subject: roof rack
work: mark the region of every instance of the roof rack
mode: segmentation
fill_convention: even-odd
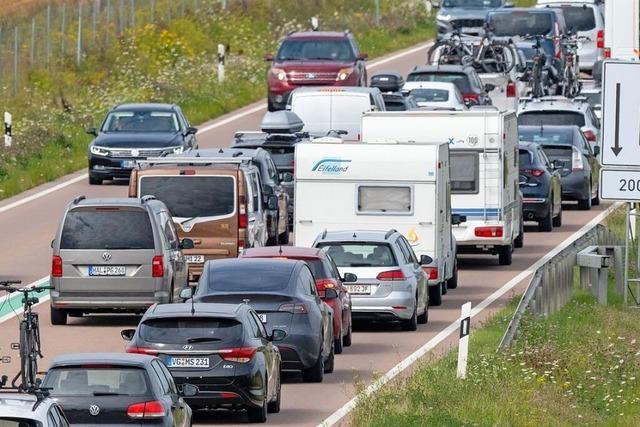
[[[140,166],[145,165],[149,166],[156,165],[196,165],[219,164],[228,164],[230,163],[237,164],[252,162],[252,157],[241,157],[230,158],[218,157],[189,157],[171,158],[167,157],[149,158],[145,160],[137,160],[136,163]]]
[[[85,195],[80,195],[73,199],[73,204],[76,205],[83,200],[87,199]]]
[[[389,239],[389,237],[395,233],[397,233],[397,230],[393,229],[390,229],[385,235],[385,240]]]
[[[34,412],[42,402],[49,397],[51,388],[44,388],[37,385],[36,386],[25,390],[20,387],[0,387],[0,393],[8,393],[17,394],[32,395],[37,399],[31,409]],[[2,375],[2,379],[6,384],[6,376]]]
[[[153,195],[146,195],[142,197],[141,198],[141,202],[144,203],[145,203],[152,200],[156,200],[157,198]]]

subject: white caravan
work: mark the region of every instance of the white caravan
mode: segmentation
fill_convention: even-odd
[[[491,107],[458,112],[425,111],[369,113],[364,114],[362,128],[363,138],[368,144],[398,142],[408,142],[416,145],[449,143],[451,162],[450,167],[452,213],[466,216],[467,222],[453,226],[453,233],[456,240],[458,253],[484,253],[497,254],[501,265],[511,265],[513,248],[523,246],[523,233],[522,201],[519,185],[518,135],[516,115],[512,112],[504,112]]]
[[[604,3],[605,13],[605,29],[604,34],[605,56],[607,58],[622,60],[638,60],[640,56],[640,44],[639,25],[640,7],[638,7],[638,0],[612,0]]]
[[[455,256],[455,242],[451,232],[452,221],[457,223],[465,219],[451,214],[449,176],[449,152],[447,144],[417,146],[405,144],[392,144],[370,145],[359,143],[325,143],[311,142],[297,144],[295,154],[295,186],[294,233],[296,246],[311,246],[319,235],[325,231],[366,230],[386,230],[395,229],[402,233],[411,244],[419,259],[425,254],[433,260],[424,269],[429,278],[430,296],[457,287],[457,266]],[[434,290],[437,284],[442,290]]]

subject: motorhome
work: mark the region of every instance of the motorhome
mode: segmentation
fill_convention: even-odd
[[[638,6],[638,0],[613,0],[604,3],[605,15],[604,45],[605,51],[605,58],[621,60],[638,60],[640,56],[640,35],[639,24],[640,9]]]
[[[386,230],[395,229],[402,233],[411,244],[418,258],[425,255],[432,259],[423,268],[428,275],[431,301],[438,301],[446,290],[457,286],[457,266],[455,258],[455,243],[452,236],[451,223],[463,221],[463,217],[451,216],[449,176],[449,152],[447,144],[438,144],[418,146],[398,143],[374,145],[342,142],[336,138],[329,138],[334,143],[320,142],[301,143],[296,146],[295,161],[295,191],[294,232],[295,246],[310,246],[323,231],[369,230]]]
[[[512,112],[503,112],[494,107],[454,112],[426,111],[367,113],[363,116],[362,131],[364,140],[368,145],[396,142],[412,144],[416,147],[426,144],[448,144],[450,151],[451,212],[468,218],[465,223],[452,226],[456,240],[458,253],[487,253],[499,256],[499,264],[511,265],[513,248],[522,246],[524,233],[521,195],[519,188],[518,136],[516,115]]]

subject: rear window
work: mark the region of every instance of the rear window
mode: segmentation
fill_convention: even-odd
[[[332,258],[338,267],[385,267],[397,265],[394,255],[390,247],[386,244],[353,242],[345,243],[335,242],[337,243],[320,243],[318,246],[327,252]]]
[[[562,147],[550,145],[543,145],[542,147],[544,152],[549,159],[553,160],[560,159],[564,159],[571,158],[573,153],[573,147],[567,146]]]
[[[309,267],[315,279],[324,279],[333,278],[333,275],[326,264],[322,260],[318,259],[304,259],[305,262]]]
[[[154,249],[154,238],[149,216],[147,212],[140,209],[126,210],[118,208],[104,207],[105,210],[95,209],[75,209],[68,212],[65,219],[60,244],[60,249],[109,249],[113,250],[120,249]]]
[[[0,427],[37,427],[41,425],[36,421],[23,418],[7,417],[0,417]]]
[[[206,293],[224,293],[265,292],[282,291],[288,288],[293,269],[291,265],[277,265],[277,263],[258,263],[254,264],[246,263],[229,266],[218,266],[209,270],[207,274],[202,276],[207,278],[206,289]],[[200,290],[201,284],[198,287]]]
[[[594,29],[596,25],[594,11],[596,10],[589,7],[577,6],[561,6],[568,30],[572,32],[583,31],[590,31]]]
[[[411,187],[395,186],[358,186],[358,213],[385,214],[405,214],[412,212],[412,191]]]
[[[519,131],[519,137],[521,141],[534,142],[541,144],[560,144],[573,145],[573,132],[565,131],[553,131],[545,130],[541,131],[538,129],[536,130]]]
[[[538,35],[547,35],[551,33],[553,28],[552,23],[552,13],[547,13],[518,11],[516,12],[500,12],[490,14],[488,23],[495,36],[515,36]]]
[[[522,149],[520,149],[519,152],[519,163],[520,169],[526,168],[531,166],[533,163],[533,155],[530,151]]]
[[[554,125],[562,126],[567,125],[574,125],[581,127],[585,125],[585,119],[582,113],[577,112],[559,111],[554,111],[550,110],[548,111],[539,111],[523,113],[518,116],[518,125],[522,126],[523,125],[527,126]]]
[[[428,89],[423,88],[411,90],[410,94],[415,98],[417,102],[445,102],[449,100],[449,93],[447,90],[435,89]]]
[[[457,87],[460,92],[464,94],[473,92],[468,77],[465,73],[455,73],[436,72],[432,73],[410,73],[406,81],[413,82],[429,82],[427,81],[453,83]],[[410,93],[416,97],[414,91]]]
[[[85,396],[118,395],[143,396],[148,393],[147,379],[145,370],[140,368],[112,366],[114,367],[62,367],[49,370],[43,383],[43,387],[51,389],[51,396]]]
[[[157,319],[146,321],[140,325],[139,333],[141,338],[145,341],[154,343],[173,344],[201,343],[210,342],[219,342],[230,343],[242,340],[242,324],[235,320],[231,319],[199,318],[172,318],[170,319]]]
[[[402,101],[391,101],[385,100],[385,107],[387,111],[406,111],[407,109],[406,103]]]
[[[173,216],[178,218],[213,217],[231,215],[235,209],[235,182],[232,176],[201,176],[143,176],[140,180],[139,196],[152,195],[166,204]]]
[[[479,192],[478,186],[479,178],[479,154],[474,152],[467,153],[455,152],[450,152],[450,175],[451,189],[453,194],[475,194]]]

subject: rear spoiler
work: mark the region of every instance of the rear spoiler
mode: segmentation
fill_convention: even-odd
[[[221,164],[238,164],[247,163],[252,161],[251,157],[240,157],[231,157],[227,158],[221,157],[175,157],[177,158],[166,157],[148,158],[145,160],[137,160],[136,162],[139,167],[145,166],[162,165],[185,165],[189,166],[198,165]]]

